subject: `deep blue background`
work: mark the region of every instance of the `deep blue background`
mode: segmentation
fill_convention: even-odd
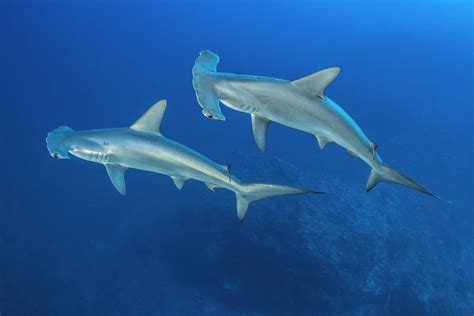
[[[207,315],[238,314],[423,315],[469,315],[474,312],[473,125],[473,26],[471,1],[168,1],[117,2],[113,1],[0,1],[1,196],[0,203],[0,315]],[[359,160],[350,158],[344,150],[332,144],[321,153],[313,136],[274,124],[268,131],[266,155],[259,154],[251,134],[250,117],[224,108],[227,122],[209,121],[202,116],[191,85],[191,67],[201,49],[211,49],[221,56],[220,70],[295,79],[325,67],[339,65],[344,69],[326,93],[351,114],[371,139],[379,144],[379,151],[385,162],[403,171],[446,200],[453,201],[451,205],[395,185],[383,184],[367,195],[363,189],[370,169]],[[109,182],[104,167],[74,159],[60,162],[49,157],[44,140],[47,132],[65,123],[75,129],[128,126],[156,100],[166,98],[169,106],[161,129],[165,135],[198,150],[220,163],[231,163],[233,173],[244,181],[265,181],[303,186],[330,192],[328,196],[286,197],[253,203],[244,224],[237,223],[233,194],[222,190],[212,193],[199,183],[190,181],[178,192],[168,177],[131,170],[127,174],[128,195],[122,198]]]

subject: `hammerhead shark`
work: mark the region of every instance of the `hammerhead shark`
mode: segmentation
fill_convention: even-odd
[[[237,203],[237,214],[240,221],[244,221],[250,202],[276,196],[311,193],[324,194],[320,192],[275,184],[253,183],[246,184],[241,182],[229,172],[229,165],[220,165],[190,148],[163,136],[160,130],[161,122],[166,109],[167,102],[163,100],[156,103],[133,124],[129,127],[121,128],[76,131],[66,126],[62,126],[50,132],[46,139],[47,147],[51,156],[60,159],[70,159],[70,154],[84,160],[103,164],[113,185],[122,195],[126,195],[125,173],[128,168],[138,169],[170,176],[177,188],[181,189],[187,179],[193,179],[203,182],[212,192],[216,188],[224,188],[235,192]]]
[[[267,128],[272,121],[316,136],[320,148],[324,149],[328,143],[334,142],[346,149],[350,156],[360,158],[372,168],[366,186],[367,192],[374,188],[379,182],[384,181],[395,183],[409,187],[432,196],[436,196],[400,172],[384,164],[376,151],[378,146],[369,139],[355,121],[339,106],[324,94],[327,88],[340,72],[339,66],[325,69],[303,78],[293,81],[267,77],[218,72],[216,68],[220,60],[219,56],[208,50],[200,51],[192,70],[194,90],[203,115],[210,119],[225,120],[219,102],[234,110],[250,114],[254,138],[259,149],[264,153]]]

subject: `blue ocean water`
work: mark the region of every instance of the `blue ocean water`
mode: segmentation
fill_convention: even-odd
[[[474,311],[473,110],[473,6],[469,1],[44,1],[0,1],[1,158],[2,172],[0,208],[0,315],[471,315]],[[273,123],[268,132],[266,154],[261,154],[253,141],[249,115],[225,109],[225,123],[203,118],[191,85],[191,69],[198,52],[208,48],[221,55],[220,71],[295,79],[336,64],[343,70],[326,93],[343,107],[378,145],[385,162],[403,171],[452,205],[399,186],[383,183],[367,194],[364,189],[370,168],[334,144],[321,151],[312,136]],[[232,172],[242,180],[282,183],[327,191],[330,195],[281,197],[253,203],[243,225],[237,219],[233,193],[223,190],[212,193],[201,183],[190,181],[179,192],[168,177],[134,170],[127,171],[128,196],[122,197],[113,188],[102,166],[74,159],[61,161],[50,158],[44,139],[49,131],[64,124],[78,130],[131,125],[154,101],[168,99],[168,108],[161,128],[164,134],[205,154],[219,163],[232,165]]]

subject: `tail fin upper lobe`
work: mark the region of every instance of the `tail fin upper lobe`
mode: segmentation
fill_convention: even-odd
[[[196,95],[197,100],[202,109],[203,115],[211,119],[225,120],[225,117],[222,112],[219,105],[219,99],[216,94],[213,87],[214,75],[216,72],[216,67],[219,62],[219,56],[212,52],[207,50],[199,52],[201,53],[196,59],[195,63],[192,70],[193,77],[192,82]]]
[[[397,170],[389,167],[383,164],[378,170],[372,169],[367,182],[366,187],[366,191],[368,192],[374,188],[379,182],[383,181],[390,182],[406,186],[419,191],[430,196],[437,197],[437,196],[433,194],[418,184],[414,181]]]
[[[237,213],[238,217],[241,222],[243,221],[245,217],[250,203],[254,201],[265,199],[270,197],[287,195],[306,194],[310,193],[317,194],[325,194],[321,192],[314,191],[287,186],[271,184],[257,183],[252,183],[248,184],[242,184],[243,190],[236,192],[237,208]]]

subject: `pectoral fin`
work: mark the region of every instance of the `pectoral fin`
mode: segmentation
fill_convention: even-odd
[[[126,193],[126,185],[124,175],[125,177],[125,172],[128,168],[117,164],[105,164],[106,169],[110,179],[112,183],[117,190],[120,194],[125,195]]]
[[[271,121],[269,119],[252,114],[251,116],[252,120],[252,126],[254,138],[257,145],[261,152],[265,152],[265,143],[267,128]]]
[[[185,177],[181,177],[171,176],[171,178],[178,189],[181,190],[181,189],[186,181],[189,179]]]

